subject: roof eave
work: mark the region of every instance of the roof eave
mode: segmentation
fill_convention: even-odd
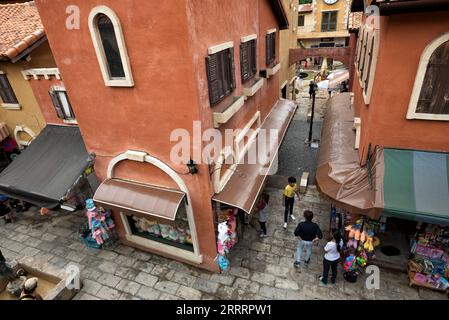
[[[272,9],[275,15],[278,22],[279,29],[281,30],[285,30],[289,28],[289,23],[288,18],[281,0],[269,0]]]

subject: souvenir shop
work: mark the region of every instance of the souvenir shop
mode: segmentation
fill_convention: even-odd
[[[390,216],[387,212],[381,216],[379,220],[374,220],[365,216],[351,214],[346,211],[332,206],[331,211],[330,230],[333,232],[339,229],[344,238],[346,243],[343,256],[343,267],[345,271],[345,279],[351,282],[357,281],[357,276],[361,274],[367,265],[372,264],[385,268],[392,269],[403,272],[407,272],[410,286],[418,286],[445,292],[449,292],[449,226],[442,221],[438,224],[428,222],[408,220]]]

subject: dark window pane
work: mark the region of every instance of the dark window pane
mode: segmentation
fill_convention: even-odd
[[[321,30],[322,32],[331,31],[336,31],[337,23],[337,16],[338,12],[336,11],[333,11],[329,12],[323,12],[322,15],[322,21]]]
[[[113,25],[111,21],[107,16],[103,14],[99,14],[97,19],[98,29],[102,43],[108,66],[109,73],[111,78],[124,78],[125,76],[124,69],[122,63],[119,49]]]
[[[274,31],[273,33],[267,34],[266,37],[266,62],[267,66],[272,66],[275,60],[276,44],[276,34]]]
[[[449,41],[447,41],[440,45],[433,53],[429,60],[425,76],[423,82],[417,106],[416,112],[420,113],[441,114],[449,114]]]
[[[305,24],[305,16],[303,15],[298,15],[298,27],[303,27]]]
[[[18,103],[17,99],[9,82],[6,75],[4,74],[0,74],[0,96],[3,103],[8,104],[18,104]]]

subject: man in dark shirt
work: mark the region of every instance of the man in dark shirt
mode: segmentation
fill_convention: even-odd
[[[312,247],[314,242],[322,238],[322,233],[319,227],[316,223],[312,222],[313,218],[313,212],[309,210],[305,210],[304,215],[305,221],[299,223],[297,227],[294,232],[295,236],[299,237],[299,242],[297,248],[296,256],[296,260],[294,263],[294,267],[299,267],[301,263],[301,258],[302,252],[305,247],[306,250],[305,263],[308,264],[312,253]]]

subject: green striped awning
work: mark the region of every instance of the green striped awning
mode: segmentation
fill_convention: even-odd
[[[384,216],[396,217],[409,220],[421,221],[436,224],[449,224],[449,153],[443,153],[429,152],[409,150],[384,148],[384,167],[385,167],[383,184],[384,206]]]

